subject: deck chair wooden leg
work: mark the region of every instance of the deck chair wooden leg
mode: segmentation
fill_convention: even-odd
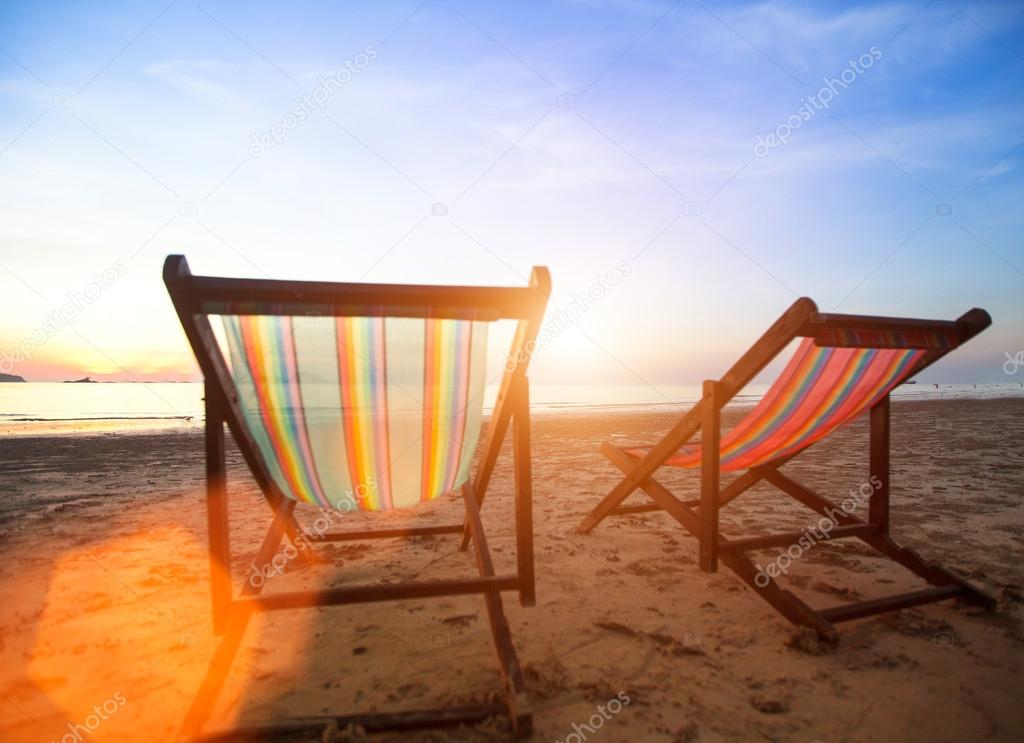
[[[223,637],[211,660],[206,674],[188,710],[182,728],[182,737],[191,738],[198,735],[213,709],[225,681],[230,676],[230,668],[236,656],[252,614],[252,606],[230,602],[222,610],[222,614],[214,617],[214,624],[223,628]],[[275,556],[286,531],[286,523],[292,516],[293,503],[289,501],[290,506],[279,509],[259,549],[254,565],[257,571],[262,574]],[[255,596],[262,590],[264,582],[246,581],[240,592],[240,598]]]
[[[532,717],[526,697],[524,680],[499,591],[484,594],[490,625],[505,688],[508,712],[516,737],[524,737],[532,734]],[[463,489],[467,521],[470,530],[480,574],[485,578],[495,575],[493,564],[480,517],[478,503],[471,486],[467,483]]]
[[[518,375],[507,370],[503,377],[495,407],[492,413],[474,483],[474,495],[478,510],[482,506],[499,453],[510,423],[518,407],[518,399],[528,383],[524,375]],[[467,517],[463,525],[463,532],[459,545],[459,551],[466,551],[472,536]],[[517,329],[517,336],[526,330],[526,323],[521,322]]]
[[[513,444],[516,531],[517,539],[517,571],[520,581],[519,597],[521,606],[534,606],[536,601],[534,559],[533,523],[532,468],[530,442],[529,391],[527,380],[524,376],[514,407],[513,418]]]
[[[937,563],[926,563],[915,551],[903,547],[888,536],[890,520],[889,509],[890,489],[890,399],[888,394],[870,410],[870,473],[871,483],[876,489],[869,502],[869,522],[881,533],[869,534],[861,538],[879,551],[934,585],[958,585],[966,592],[959,597],[963,600],[991,609],[995,604],[995,599]]]
[[[890,412],[889,395],[886,396],[870,409],[870,446],[869,455],[870,459],[869,470],[871,485],[876,488],[869,501],[869,522],[883,532],[888,533],[889,529],[890,473]]]
[[[702,571],[709,572],[717,572],[719,529],[718,509],[719,505],[720,472],[719,451],[720,425],[720,410],[716,393],[717,382],[707,379],[703,386],[703,399],[701,424],[702,436],[700,525],[699,546],[699,564]]]
[[[225,628],[226,617],[232,594],[230,571],[230,545],[226,478],[224,425],[223,410],[215,387],[207,380],[204,389],[205,411],[206,503],[208,525],[208,540],[211,576],[212,615],[214,619],[214,633],[221,636]]]
[[[209,717],[214,707],[225,682],[230,675],[230,669],[233,664],[252,613],[250,609],[243,609],[232,613],[225,625],[223,637],[216,650],[198,690],[189,707],[181,731],[181,738],[188,740],[197,736]]]

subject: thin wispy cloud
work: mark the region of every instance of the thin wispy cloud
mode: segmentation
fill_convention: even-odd
[[[146,69],[147,73],[182,91],[208,106],[226,111],[243,111],[250,107],[250,102],[242,96],[237,94],[234,87],[230,82],[231,78],[237,79],[244,71],[215,60],[175,60],[151,65]],[[215,77],[226,78],[228,82],[221,82]]]

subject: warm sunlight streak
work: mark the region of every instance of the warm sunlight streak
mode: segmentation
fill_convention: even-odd
[[[17,705],[35,720],[17,740],[37,741],[77,731],[92,741],[125,740],[131,730],[147,730],[146,740],[173,740],[178,730],[169,722],[180,719],[206,671],[218,639],[212,633],[204,544],[193,534],[178,527],[161,527],[66,551],[52,564],[23,679],[15,680]],[[265,671],[269,651],[274,676],[299,671],[310,640],[302,631],[311,616],[296,611],[287,633],[273,632],[271,640],[265,637],[267,615],[256,615],[249,625],[240,652],[225,683],[224,694],[212,726],[231,725],[246,706],[245,699],[255,693],[251,686],[268,677]]]

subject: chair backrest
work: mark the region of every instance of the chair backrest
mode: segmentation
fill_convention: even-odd
[[[927,351],[919,348],[868,348],[817,346],[813,338],[804,338],[785,368],[756,407],[734,428],[722,438],[720,463],[725,471],[744,469],[792,454],[811,445],[862,414],[907,378]]]
[[[425,318],[247,316],[228,315],[223,317],[233,379],[247,426],[282,491],[293,499],[350,510],[376,511],[411,506],[454,490],[465,482],[480,432],[486,374],[487,322]]]
[[[481,430],[484,390],[489,381],[486,366],[488,326],[498,319],[518,319],[520,325],[501,384],[508,386],[515,375],[525,375],[550,288],[546,269],[535,268],[530,288],[440,287],[242,280],[192,276],[182,256],[168,257],[164,278],[207,381],[226,408],[225,416],[258,480],[286,498],[347,510],[380,511],[419,505],[465,484]],[[209,322],[215,314],[222,319],[226,349],[221,348]]]
[[[812,299],[799,298],[717,384],[722,388],[717,404],[723,406],[794,339],[803,338],[781,375],[776,379],[760,402],[720,440],[720,465],[723,472],[746,469],[796,454],[863,414],[903,382],[991,325],[990,315],[975,307],[954,321],[947,321],[819,313]],[[668,462],[674,466],[697,467],[702,459],[700,446],[684,446]]]

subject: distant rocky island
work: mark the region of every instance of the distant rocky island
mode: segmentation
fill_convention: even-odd
[[[80,379],[74,380],[65,380],[64,383],[97,383],[97,381],[90,379],[92,378],[87,376]]]
[[[0,383],[16,383],[18,382],[23,383],[27,381],[24,378],[18,375],[8,374],[4,373],[0,373]]]

